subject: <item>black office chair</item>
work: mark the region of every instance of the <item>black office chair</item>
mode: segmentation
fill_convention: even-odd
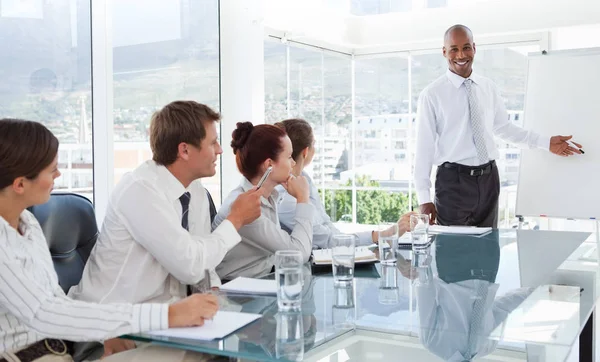
[[[47,240],[60,285],[66,294],[70,287],[78,284],[81,278],[86,263],[99,235],[93,204],[86,198],[77,194],[67,193],[57,193],[52,195],[47,203],[29,208],[40,224]]]

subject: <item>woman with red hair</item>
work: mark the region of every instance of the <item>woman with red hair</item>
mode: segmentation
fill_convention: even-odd
[[[279,250],[299,250],[305,262],[310,258],[312,247],[314,207],[309,203],[309,186],[305,177],[292,175],[292,169],[295,164],[292,154],[293,149],[291,141],[284,130],[276,126],[264,124],[255,126],[249,122],[237,123],[237,128],[233,131],[231,145],[236,156],[237,167],[244,177],[239,186],[233,190],[225,200],[214,221],[213,228],[217,227],[229,214],[232,202],[242,193],[256,187],[269,167],[272,171],[262,185],[263,195],[261,201],[261,216],[252,223],[242,227],[238,232],[242,237],[242,241],[230,250],[216,270],[222,280],[231,280],[239,276],[256,277],[271,272],[274,265],[274,253]],[[278,185],[282,185],[290,195],[296,198],[298,203],[295,216],[295,226],[290,235],[280,227],[277,208],[281,195],[274,189]]]

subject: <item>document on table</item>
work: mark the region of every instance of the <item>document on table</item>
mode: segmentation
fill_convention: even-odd
[[[219,289],[223,291],[241,293],[246,294],[277,295],[277,289],[275,280],[259,279],[243,277],[237,277],[237,278],[227,283],[223,284]]]
[[[492,231],[492,227],[485,227],[463,226],[451,226],[431,225],[428,229],[428,233],[433,234],[447,234],[470,235],[483,235]]]
[[[356,247],[355,252],[355,263],[366,263],[379,261],[374,253],[374,252],[367,247]],[[313,260],[314,264],[319,265],[324,265],[332,263],[332,256],[331,249],[318,249],[313,251]]]
[[[183,328],[172,328],[164,330],[154,331],[148,332],[148,334],[160,336],[200,340],[210,340],[221,339],[250,323],[261,317],[260,314],[243,313],[226,311],[218,311],[215,315],[212,320],[206,320],[203,326]]]

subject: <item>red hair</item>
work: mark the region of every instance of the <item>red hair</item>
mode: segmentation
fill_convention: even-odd
[[[278,156],[283,150],[282,138],[288,134],[281,128],[273,125],[263,124],[255,126],[250,122],[238,122],[237,127],[232,134],[231,146],[236,157],[236,163],[239,171],[249,180],[253,179],[259,174],[261,164],[268,159],[276,160]]]

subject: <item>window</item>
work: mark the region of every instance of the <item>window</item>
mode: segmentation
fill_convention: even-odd
[[[115,183],[127,172],[132,170],[152,157],[148,141],[150,119],[154,111],[175,100],[194,100],[208,105],[217,111],[219,110],[219,49],[218,0],[207,0],[172,2],[167,1],[147,3],[141,0],[115,1],[113,9],[114,133],[114,149]],[[216,204],[220,205],[220,167],[218,167],[216,176],[203,180],[203,185],[209,190]],[[138,12],[142,6],[144,11]]]
[[[412,0],[351,0],[351,4],[350,11],[352,15],[362,16],[365,15],[371,15],[384,14],[394,12],[407,12],[412,10]]]
[[[264,87],[265,91],[265,121],[268,123],[274,123],[287,118],[287,96],[288,92],[287,83],[287,46],[278,41],[266,41],[264,44],[264,65],[265,83]]]
[[[516,47],[503,47],[479,47],[476,58],[477,72],[493,80],[498,86],[500,90],[509,114],[509,120],[518,126],[522,126],[522,116],[524,104],[527,69],[527,53],[539,49],[528,46]],[[520,161],[520,150],[514,146],[498,140],[500,154],[506,154],[505,160],[498,160],[499,169],[504,171],[500,173],[501,190],[499,210],[499,226],[510,227],[514,223],[516,200],[517,185]],[[543,130],[535,130],[539,132]]]
[[[91,150],[92,137],[90,0],[57,0],[50,2],[31,2],[26,12],[11,13],[3,11],[0,21],[0,33],[7,35],[1,45],[0,90],[0,117],[16,117],[43,123],[56,135],[60,142],[59,151],[59,166],[62,176],[56,180],[55,190],[77,192],[93,201],[93,160]],[[72,175],[74,169],[88,181],[74,183]]]
[[[265,89],[269,89],[265,95],[266,104],[286,104],[290,117],[306,118],[313,125],[317,142],[317,151],[312,166],[313,177],[325,202],[325,208],[334,221],[368,224],[390,221],[417,204],[412,183],[414,172],[412,161],[414,154],[417,103],[419,94],[427,85],[446,73],[447,63],[439,50],[409,54],[399,54],[385,58],[356,57],[354,61],[354,116],[352,112],[352,62],[348,57],[334,55],[315,48],[297,48],[291,44],[265,45]],[[525,48],[499,47],[480,47],[476,60],[476,71],[494,80],[499,86],[508,108],[510,121],[522,126],[526,63]],[[497,161],[501,177],[501,204],[500,225],[507,226],[513,216],[520,155],[520,150],[499,141],[500,157]],[[289,63],[289,69],[283,72],[276,62]],[[381,205],[392,205],[390,210],[383,210]],[[284,97],[284,86],[290,98]],[[409,66],[411,70],[411,83],[408,77]],[[277,119],[267,117],[271,122]]]

